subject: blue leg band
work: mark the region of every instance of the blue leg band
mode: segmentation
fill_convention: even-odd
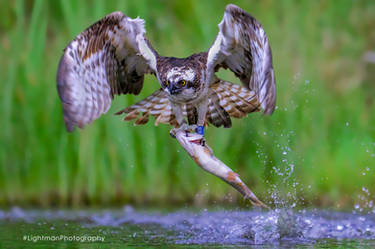
[[[196,132],[201,135],[204,135],[204,126],[199,126],[196,128]]]

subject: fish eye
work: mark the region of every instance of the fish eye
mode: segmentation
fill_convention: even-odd
[[[169,85],[169,81],[167,79],[165,82],[165,86],[168,87]]]
[[[178,83],[182,86],[185,86],[186,85],[186,81],[184,80],[182,80]]]

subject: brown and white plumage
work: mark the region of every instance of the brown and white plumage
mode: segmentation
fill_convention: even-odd
[[[237,6],[228,5],[219,27],[219,33],[209,51],[195,54],[186,58],[162,57],[156,52],[145,37],[144,21],[138,18],[132,19],[119,12],[115,12],[105,17],[77,36],[66,48],[60,62],[57,75],[58,91],[63,107],[64,120],[68,130],[72,131],[75,126],[82,127],[96,119],[108,110],[114,95],[125,94],[137,94],[142,90],[144,74],[153,73],[162,87],[145,99],[119,112],[126,114],[124,121],[135,120],[135,124],[146,124],[151,114],[155,119],[155,124],[164,123],[179,127],[184,121],[184,116],[190,124],[206,125],[210,123],[217,127],[231,127],[231,117],[241,118],[252,112],[263,109],[265,114],[271,114],[275,107],[276,90],[272,62],[272,56],[266,35],[260,24],[251,16]],[[221,67],[228,68],[241,80],[243,85],[234,84],[217,78],[214,73]]]
[[[150,73],[155,71],[156,61],[155,56],[156,52],[153,50],[144,36],[144,21],[140,19],[130,19],[120,12],[114,12],[94,24],[80,34],[65,48],[64,53],[60,61],[57,75],[58,91],[63,107],[64,118],[67,129],[71,131],[77,126],[82,127],[96,119],[103,113],[107,112],[110,106],[114,95],[124,94],[128,93],[133,94],[138,94],[142,88],[145,73]]]
[[[252,112],[256,112],[259,111],[259,103],[254,92],[247,89],[246,87],[228,82],[220,81],[210,86],[210,89],[208,97],[208,111],[206,117],[205,124],[208,125],[210,123],[217,127],[222,126],[226,128],[232,127],[230,117],[241,118]],[[146,124],[149,120],[149,116],[153,116],[155,119],[155,125],[161,123],[168,124],[175,127],[177,123],[175,116],[172,111],[168,98],[167,93],[161,89],[146,98],[116,113],[117,114],[126,114],[124,118],[125,121],[135,120],[135,125],[141,125]],[[188,117],[189,123],[196,123],[196,111],[193,110],[193,106],[189,104],[185,104],[183,107],[183,115]]]
[[[270,114],[274,111],[276,98],[276,88],[272,63],[272,55],[266,34],[259,22],[249,14],[237,6],[231,4],[226,7],[223,19],[219,25],[219,33],[214,43],[211,47],[208,53],[207,66],[207,74],[209,78],[221,67],[228,68],[241,80],[242,84],[255,92],[263,109],[265,114]]]

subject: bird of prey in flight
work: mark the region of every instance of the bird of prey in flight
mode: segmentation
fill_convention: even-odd
[[[62,105],[65,124],[68,131],[72,131],[77,126],[81,128],[107,112],[115,95],[128,94],[139,94],[142,89],[145,74],[153,74],[160,85],[160,89],[144,99],[117,113],[126,114],[124,121],[135,120],[135,124],[146,124],[151,114],[155,119],[155,124],[166,123],[174,127],[171,131],[172,135],[181,129],[202,135],[203,142],[204,127],[211,124],[217,127],[223,126],[227,128],[231,127],[231,117],[242,118],[249,113],[262,110],[266,114],[272,114],[275,108],[276,90],[271,51],[265,31],[256,19],[239,7],[232,4],[226,6],[223,18],[219,25],[219,32],[208,51],[194,54],[186,58],[165,57],[159,54],[151,45],[145,34],[144,20],[139,18],[133,19],[120,12],[111,13],[89,27],[68,44],[59,63],[57,77],[57,86]],[[221,68],[231,70],[242,84],[235,84],[219,78],[214,74]]]

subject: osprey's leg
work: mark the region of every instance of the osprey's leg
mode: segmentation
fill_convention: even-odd
[[[206,118],[206,116],[208,108],[208,100],[206,99],[200,103],[199,104],[197,107],[198,117],[196,131],[198,134],[202,135],[202,142],[204,145],[204,126]]]
[[[177,131],[184,130],[182,131],[190,132],[195,131],[195,130],[197,126],[195,125],[188,125],[184,117],[183,112],[182,105],[175,104],[171,104],[172,106],[172,110],[175,116],[179,127],[177,128],[173,128],[170,132],[170,134],[174,139],[176,136]]]

